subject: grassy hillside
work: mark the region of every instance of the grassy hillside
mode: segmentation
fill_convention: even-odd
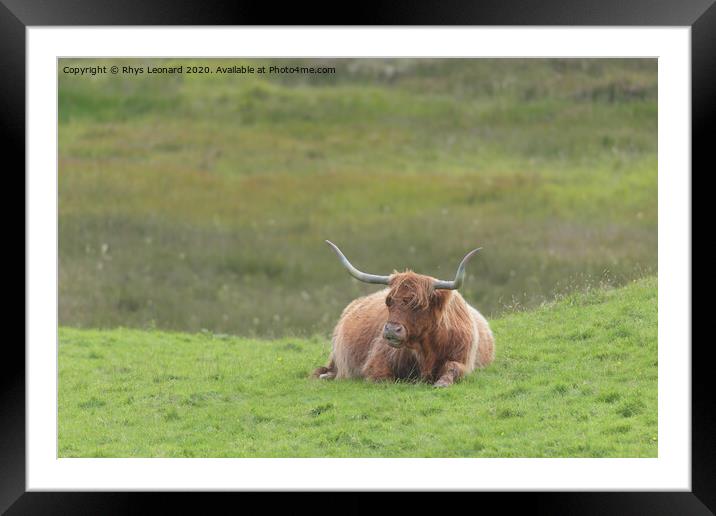
[[[194,332],[202,329],[263,338],[327,332],[346,303],[371,287],[351,281],[322,240],[333,239],[359,268],[382,274],[405,268],[449,279],[465,252],[480,245],[485,250],[470,264],[465,294],[491,316],[516,306],[533,307],[564,292],[605,281],[616,286],[657,271],[657,63],[656,59],[530,59],[364,60],[328,60],[336,74],[316,76],[274,75],[122,75],[72,76],[62,73],[63,65],[113,64],[106,60],[61,60],[59,78],[59,315],[62,326],[158,328]],[[165,61],[123,60],[118,64],[242,64],[240,60]]]
[[[206,332],[191,334],[126,329],[102,330],[59,329],[59,456],[66,457],[653,457],[657,454],[657,279],[646,278],[619,289],[591,289],[528,312],[513,313],[491,322],[497,340],[496,363],[447,389],[437,389],[425,384],[372,384],[361,381],[328,382],[307,378],[314,367],[325,362],[331,344],[324,338],[259,341]]]

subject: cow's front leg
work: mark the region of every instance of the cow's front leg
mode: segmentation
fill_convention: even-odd
[[[386,364],[375,361],[367,362],[362,370],[362,374],[365,379],[376,382],[383,381],[393,380],[394,376],[391,370]]]
[[[459,362],[453,361],[448,361],[440,368],[438,380],[433,385],[436,387],[446,387],[451,385],[465,374],[465,365]]]
[[[373,350],[368,357],[362,368],[362,375],[365,379],[377,382],[379,381],[394,380],[394,374],[390,366],[388,356],[384,353],[378,350]]]

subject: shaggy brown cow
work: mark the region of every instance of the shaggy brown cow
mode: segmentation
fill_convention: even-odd
[[[454,281],[442,281],[410,271],[384,276],[363,273],[352,266],[340,250],[331,241],[326,241],[333,249],[352,276],[364,282],[389,285],[388,288],[355,300],[345,308],[333,333],[333,349],[327,366],[316,369],[312,375],[324,379],[361,377],[371,380],[418,379],[430,382],[439,387],[449,386],[464,375],[494,361],[494,339],[486,319],[475,309],[469,305],[457,291],[464,281],[465,267],[468,261],[479,249],[475,249],[466,255],[460,264]]]

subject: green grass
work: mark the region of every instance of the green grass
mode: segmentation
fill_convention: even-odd
[[[533,308],[563,293],[606,282],[616,286],[657,271],[657,63],[655,59],[406,59],[332,60],[336,75],[308,76],[208,75],[75,77],[59,73],[59,316],[61,325],[93,328],[134,327],[196,332],[202,329],[257,338],[312,335],[329,331],[343,305],[371,288],[351,281],[322,240],[333,239],[358,267],[380,275],[407,268],[449,279],[465,252],[480,245],[485,249],[469,266],[465,294],[492,317],[516,307]],[[60,64],[106,64],[111,60],[61,60]],[[132,65],[173,64],[132,59]],[[223,65],[247,62],[220,60]]]
[[[255,340],[208,332],[192,334],[130,329],[94,330],[59,328],[59,457],[657,457],[657,282],[653,276],[620,288],[590,288],[529,311],[514,312],[492,321],[497,350],[495,363],[447,389],[437,389],[425,384],[398,383],[376,384],[360,381],[328,382],[307,378],[313,368],[324,363],[331,345],[324,337]]]

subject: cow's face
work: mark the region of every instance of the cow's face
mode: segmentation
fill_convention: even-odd
[[[450,292],[442,290],[434,290],[433,286],[434,278],[409,272],[395,274],[391,277],[390,290],[386,296],[385,301],[388,311],[388,317],[383,329],[383,337],[388,344],[397,348],[410,345],[435,326],[446,298]]]

